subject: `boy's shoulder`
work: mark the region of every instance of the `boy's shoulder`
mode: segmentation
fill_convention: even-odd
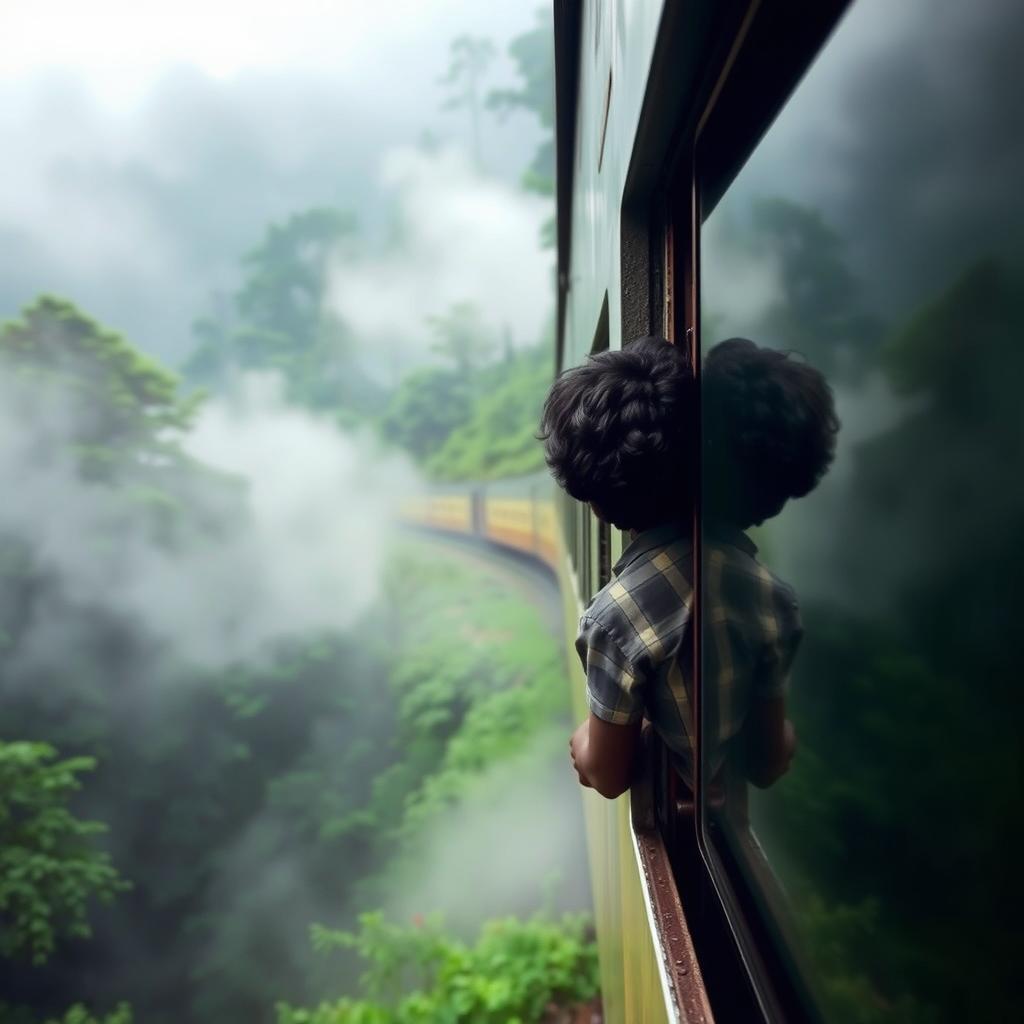
[[[687,531],[674,528],[659,528],[637,538],[625,551],[615,567],[612,579],[596,594],[584,613],[580,628],[596,626],[604,630],[630,661],[657,655],[658,650],[668,649],[688,619],[692,598],[692,544]]]
[[[743,535],[746,544],[740,544],[714,539],[705,544],[703,553],[705,614],[711,622],[728,622],[732,636],[751,650],[762,651],[779,647],[795,646],[803,632],[797,596],[793,587],[769,569],[756,558],[757,548]]]
[[[709,537],[705,542],[703,556],[707,585],[712,592],[723,590],[727,592],[758,591],[783,605],[796,605],[797,599],[795,589],[756,558],[757,549],[745,534],[738,534],[738,540],[733,538]]]

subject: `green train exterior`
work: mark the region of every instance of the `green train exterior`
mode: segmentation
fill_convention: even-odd
[[[1024,7],[999,0],[969,4],[753,0],[616,0],[588,3],[555,0],[558,286],[556,371],[637,337],[661,334],[688,351],[699,376],[703,356],[718,339],[740,335],[806,357],[831,380],[842,425],[834,467],[818,489],[754,532],[764,562],[796,588],[806,628],[786,699],[799,741],[791,772],[764,792],[733,776],[720,788],[696,758],[696,793],[683,792],[654,749],[647,778],[614,803],[584,793],[607,1020],[946,1024],[1019,1018],[1015,961],[1024,904],[1018,864],[1022,770],[1015,638],[1024,608],[1015,570],[1024,528],[1021,297],[1024,292],[1024,124],[1020,116]],[[568,632],[622,550],[624,539],[570,500],[560,508],[563,591]],[[694,514],[696,745],[709,727],[702,692],[704,526]],[[581,678],[571,688],[581,718]]]

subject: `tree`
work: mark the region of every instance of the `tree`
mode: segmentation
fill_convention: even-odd
[[[1022,839],[1019,805],[1018,659],[1013,639],[1023,602],[1007,561],[1019,547],[1024,510],[1019,382],[1023,366],[1020,268],[984,259],[971,263],[939,294],[921,305],[877,350],[876,359],[903,405],[902,414],[883,431],[855,446],[830,525],[838,541],[818,562],[842,588],[842,601],[818,597],[804,602],[805,640],[794,669],[792,713],[802,745],[789,778],[759,799],[769,833],[761,836],[778,857],[830,1019],[878,1024],[895,1019],[921,1024],[967,1015],[977,1021],[1002,1021],[1015,1016],[1017,962],[1013,908],[1021,903],[1018,852]],[[963,945],[963,934],[985,936],[984,942]],[[944,827],[954,806],[956,827]]]
[[[243,320],[265,334],[269,355],[274,353],[282,338],[287,346],[305,347],[313,344],[320,319],[326,288],[327,262],[341,239],[353,232],[354,222],[350,216],[334,209],[320,207],[294,214],[282,225],[270,224],[262,242],[242,258],[247,278],[235,301]]]
[[[422,368],[404,377],[385,407],[379,425],[382,435],[411,453],[415,458],[422,460],[441,447],[450,434],[468,418],[472,404],[468,382],[454,370],[439,368]]]
[[[73,793],[81,787],[77,776],[96,767],[94,758],[82,757],[57,761],[54,748],[44,743],[0,742],[0,955],[29,958],[35,965],[45,963],[61,940],[90,937],[88,906],[91,899],[107,902],[129,887],[111,864],[109,856],[95,847],[94,837],[106,831],[104,824],[77,819],[67,807]]]
[[[483,358],[493,352],[494,339],[484,324],[479,308],[471,302],[461,302],[452,305],[447,313],[428,317],[427,321],[436,337],[431,349],[434,353],[452,361],[458,374],[465,379],[469,378],[473,370],[478,368]]]
[[[291,215],[283,224],[270,224],[262,241],[243,258],[244,283],[233,299],[237,315],[231,318],[221,298],[214,315],[199,318],[192,327],[198,343],[185,365],[186,376],[196,383],[219,390],[229,387],[234,374],[247,370],[275,370],[284,377],[289,399],[315,409],[367,413],[379,402],[379,392],[356,366],[351,336],[346,326],[330,308],[329,289],[332,261],[339,258],[342,245],[354,235],[355,223],[351,216],[333,208],[319,207]]]
[[[536,27],[510,41],[508,51],[518,70],[523,83],[519,89],[492,90],[487,96],[486,107],[502,117],[515,110],[522,109],[537,116],[546,134],[523,178],[523,187],[543,195],[554,195],[555,181],[554,117],[555,113],[554,78],[554,49],[550,9],[540,8],[536,13]]]
[[[73,1005],[62,1017],[47,1020],[45,1024],[132,1024],[133,1016],[130,1007],[122,1002],[113,1012],[100,1016],[90,1011],[82,1004]]]
[[[86,475],[104,476],[130,462],[136,469],[165,462],[177,452],[177,438],[190,424],[199,400],[179,398],[176,377],[127,343],[120,335],[100,326],[69,301],[46,294],[24,309],[21,319],[5,323],[0,331],[0,357],[2,368],[16,386],[12,396],[19,414],[36,424],[44,422],[43,410],[72,437],[75,451]],[[49,455],[41,443],[37,455],[41,459]]]
[[[537,346],[507,355],[500,365],[486,367],[480,374],[481,379],[475,390],[478,395],[467,418],[450,433],[442,445],[428,460],[427,469],[432,477],[447,480],[475,480],[514,476],[544,469],[543,448],[536,438],[544,396],[550,381],[550,349],[546,344]]]
[[[443,111],[465,108],[470,111],[472,150],[477,168],[482,169],[479,123],[480,92],[480,81],[495,52],[493,43],[485,38],[464,34],[455,38],[450,45],[450,63],[448,71],[438,79],[439,84],[449,87],[452,94],[442,106]]]
[[[847,262],[842,239],[817,210],[780,198],[762,198],[753,203],[751,240],[756,253],[776,259],[781,275],[782,293],[778,302],[767,311],[762,326],[764,343],[783,346],[800,352],[826,375],[857,379],[881,339],[882,329],[877,318],[868,314],[861,303],[861,289]]]

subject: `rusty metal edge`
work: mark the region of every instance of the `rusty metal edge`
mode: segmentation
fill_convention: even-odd
[[[652,936],[654,940],[667,1011],[671,1020],[680,1024],[713,1024],[714,1018],[703,980],[693,942],[662,836],[655,823],[649,770],[635,782],[630,792],[631,833]]]

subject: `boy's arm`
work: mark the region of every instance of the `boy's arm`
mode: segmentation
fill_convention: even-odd
[[[634,757],[642,723],[644,704],[643,696],[644,682],[636,667],[631,664],[605,629],[584,615],[576,645],[587,678],[587,701],[590,708],[590,715],[577,729],[570,740],[571,759],[582,785],[593,788],[607,798],[613,799],[630,787]]]
[[[791,589],[779,587],[773,595],[772,619],[775,625],[771,642],[767,645],[754,685],[748,721],[744,729],[746,774],[750,782],[760,788],[767,788],[788,771],[796,749],[796,735],[792,722],[786,718],[785,702],[789,675],[803,632],[795,597]]]
[[[788,770],[796,748],[796,737],[793,725],[785,716],[785,698],[781,696],[754,699],[745,735],[746,775],[750,782],[761,789],[769,787]]]
[[[615,724],[602,720],[592,712],[574,733],[569,742],[572,762],[582,786],[591,787],[608,799],[615,799],[630,787],[642,721],[638,720],[627,724]]]

